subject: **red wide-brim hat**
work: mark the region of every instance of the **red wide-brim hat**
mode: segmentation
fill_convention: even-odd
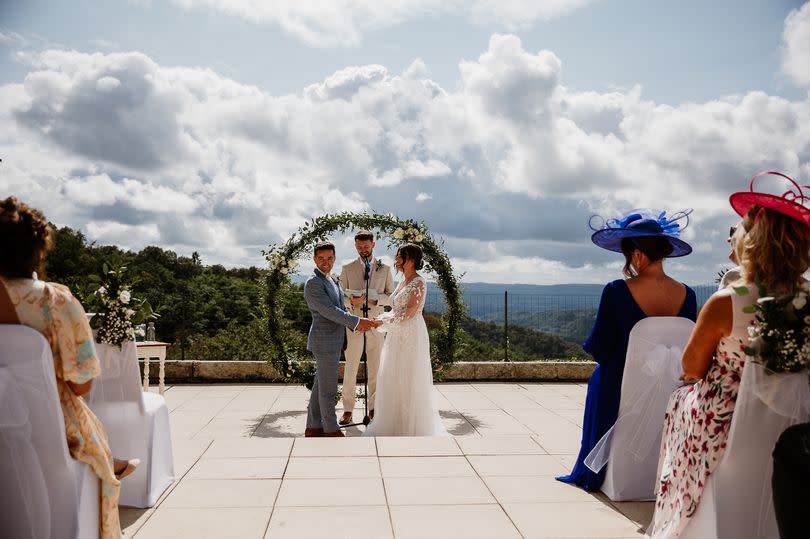
[[[764,171],[756,174],[752,177],[749,186],[749,191],[733,193],[729,199],[732,208],[741,216],[745,216],[752,207],[757,206],[767,208],[792,218],[810,227],[810,199],[804,194],[800,185],[791,178],[779,172],[771,171]],[[768,175],[775,175],[788,180],[793,187],[780,196],[762,192],[754,191],[754,182],[759,178]]]

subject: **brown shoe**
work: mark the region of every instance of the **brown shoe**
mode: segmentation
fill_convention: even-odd
[[[338,430],[339,431],[331,432],[324,432],[322,436],[325,437],[345,437],[344,433],[342,431]]]
[[[374,410],[371,410],[369,413],[369,419],[372,420],[373,420],[374,416]]]
[[[140,459],[132,459],[125,461],[121,461],[115,458],[115,464],[121,467],[114,469],[114,472],[116,479],[120,480],[126,477],[135,471],[135,470],[140,463]]]
[[[322,437],[324,436],[324,432],[322,428],[306,428],[305,431],[304,436],[307,437]]]
[[[344,412],[341,418],[338,422],[341,425],[347,425],[353,422],[353,413],[351,412]]]

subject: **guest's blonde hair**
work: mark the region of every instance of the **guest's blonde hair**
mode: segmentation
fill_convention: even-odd
[[[738,244],[738,258],[743,269],[743,276],[746,281],[761,284],[768,293],[791,291],[810,266],[810,229],[804,224],[795,219],[770,209],[754,205],[747,213],[743,220],[743,225],[747,232]]]

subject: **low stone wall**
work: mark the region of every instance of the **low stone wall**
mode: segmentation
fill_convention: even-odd
[[[444,381],[503,381],[508,382],[531,381],[537,382],[548,381],[563,381],[578,382],[587,381],[596,366],[594,362],[574,362],[541,361],[535,362],[458,362],[452,365],[444,377]],[[165,361],[165,378],[167,383],[256,383],[285,382],[269,363],[260,361]],[[158,374],[158,361],[150,360],[150,381],[156,383]],[[342,377],[343,363],[340,363],[340,374]],[[141,360],[141,373],[143,370],[143,360]]]

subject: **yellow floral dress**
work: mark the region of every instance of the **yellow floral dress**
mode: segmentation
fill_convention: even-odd
[[[73,458],[87,464],[100,479],[100,535],[104,539],[121,537],[118,507],[120,483],[115,477],[113,469],[113,459],[104,428],[82,398],[76,395],[66,383],[82,384],[100,375],[100,363],[96,353],[92,333],[83,307],[66,286],[29,279],[0,279],[0,285],[5,286],[20,323],[37,330],[46,338],[52,351],[58,391],[63,414],[68,447]]]

